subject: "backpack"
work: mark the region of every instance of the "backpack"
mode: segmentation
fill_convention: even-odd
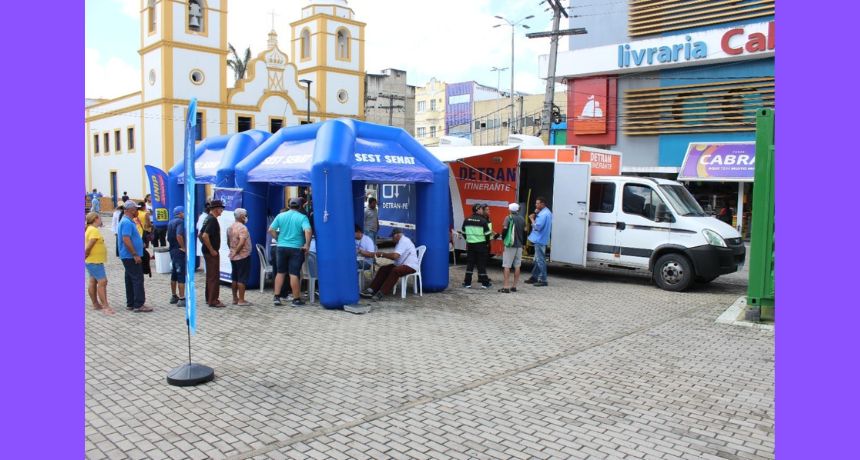
[[[514,233],[515,235],[515,223],[513,219],[513,216],[509,216],[508,229],[503,241],[505,247],[513,247],[515,240]]]

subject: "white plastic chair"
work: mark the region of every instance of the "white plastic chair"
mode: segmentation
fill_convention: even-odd
[[[318,279],[318,273],[317,256],[315,252],[307,252],[306,261],[303,267],[302,278],[307,279],[308,281],[308,290],[309,302],[312,303],[315,301],[315,297],[316,283]]]
[[[421,268],[423,260],[423,257],[427,249],[425,245],[420,245],[416,249],[418,260],[418,270],[414,273],[403,276],[400,280],[401,298],[406,298],[406,291],[408,287],[408,282],[410,278],[413,279],[413,293],[423,297],[423,279],[421,273]],[[395,283],[394,294],[396,295],[398,285]]]
[[[268,262],[263,245],[258,243],[256,244],[256,248],[260,262],[260,292],[263,293],[265,284],[266,275],[272,273],[272,266]]]
[[[364,291],[365,272],[370,272],[370,277],[372,280],[375,275],[376,268],[376,264],[372,263],[369,268],[357,268],[358,281],[359,285],[359,291]],[[364,261],[363,257],[361,260]],[[359,260],[357,257],[357,262]]]

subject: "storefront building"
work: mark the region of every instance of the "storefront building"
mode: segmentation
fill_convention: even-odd
[[[473,125],[475,102],[500,98],[501,94],[497,89],[482,85],[472,81],[467,82],[447,83],[445,90],[445,134],[460,137],[471,139],[474,130]]]
[[[593,146],[624,152],[624,174],[648,175],[682,180],[708,212],[742,214],[729,220],[747,236],[750,214],[751,170],[754,166],[755,110],[764,107],[775,107],[774,79],[775,33],[773,0],[744,0],[728,5],[724,2],[690,2],[679,0],[652,2],[631,1],[595,3],[571,9],[570,27],[586,27],[588,34],[570,36],[570,51],[559,52],[556,73],[558,80],[568,85],[567,143]],[[752,166],[713,165],[722,172],[714,175],[712,167],[701,162],[724,160],[721,155],[705,155],[701,152],[717,150],[725,153],[732,162],[745,155]],[[680,175],[682,167],[692,159],[700,162],[693,170],[706,176]],[[541,56],[540,69],[545,79],[547,56]]]

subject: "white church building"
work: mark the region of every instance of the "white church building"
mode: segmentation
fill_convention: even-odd
[[[276,31],[269,32],[267,49],[249,62],[245,78],[228,88],[227,0],[141,0],[140,91],[86,106],[86,190],[98,188],[104,195],[118,197],[126,190],[132,198],[141,198],[149,191],[143,165],[154,165],[166,171],[182,160],[186,111],[191,98],[197,97],[197,141],[209,137],[256,129],[274,132],[281,128],[305,123],[308,116],[312,122],[341,117],[365,118],[364,23],[357,21],[346,0],[312,0],[302,9],[301,19],[291,23],[290,42],[286,46],[279,44]],[[308,111],[307,86],[299,80],[311,80]],[[230,4],[238,9],[242,2],[236,1]]]

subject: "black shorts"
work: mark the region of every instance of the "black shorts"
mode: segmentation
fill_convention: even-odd
[[[249,256],[239,260],[231,260],[231,265],[232,269],[231,278],[232,282],[247,284],[250,275],[251,263],[251,257]]]
[[[301,277],[301,269],[304,262],[304,253],[301,248],[277,247],[277,273],[288,273],[294,276]]]

